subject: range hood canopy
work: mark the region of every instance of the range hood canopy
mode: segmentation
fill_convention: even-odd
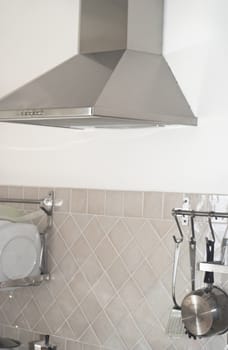
[[[89,126],[98,127],[141,127],[170,124],[197,125],[197,119],[194,115],[171,70],[162,54],[163,22],[163,0],[80,0],[80,53],[41,76],[10,94],[0,99],[0,121],[71,128],[81,128]]]

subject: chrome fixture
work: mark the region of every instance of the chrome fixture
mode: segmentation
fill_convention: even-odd
[[[108,128],[121,128],[162,126],[171,124],[190,125],[196,125],[197,121],[166,60],[162,54],[164,0],[80,0],[81,15],[80,20],[80,53],[41,76],[8,95],[0,99],[0,121],[7,122],[80,129],[85,127]]]

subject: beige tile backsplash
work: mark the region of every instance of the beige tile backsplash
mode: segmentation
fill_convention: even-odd
[[[212,349],[223,350],[225,343],[223,336],[193,341],[184,336],[180,339],[172,339],[166,336],[165,329],[172,306],[171,293],[171,282],[173,251],[174,246],[172,236],[178,232],[171,214],[172,207],[181,207],[185,196],[190,197],[190,209],[228,211],[228,196],[151,192],[110,191],[83,189],[55,189],[56,198],[63,199],[63,206],[54,211],[54,225],[49,238],[49,265],[51,273],[51,280],[38,287],[17,289],[13,292],[5,291],[0,292],[0,330],[2,335],[20,339],[25,344],[39,338],[41,334],[50,334],[52,342],[58,344],[58,350],[94,350],[103,349],[117,350]],[[188,244],[186,239],[181,254],[181,264],[178,272],[177,295],[179,301],[190,290],[188,252]],[[27,197],[36,198],[47,195],[48,189],[12,187],[0,186],[1,197]],[[207,233],[207,222],[197,222],[196,229],[198,240],[198,261],[204,257],[204,238]],[[215,230],[221,241],[221,236],[227,227],[227,222],[215,225]],[[227,285],[227,279],[216,276],[216,283]],[[198,287],[202,286],[202,274],[197,272]],[[31,210],[36,207],[23,206],[25,210]],[[186,226],[185,232],[187,236],[190,228]],[[217,246],[217,256],[220,248]]]

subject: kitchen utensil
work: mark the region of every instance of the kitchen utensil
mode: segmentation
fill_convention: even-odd
[[[228,238],[223,238],[222,242],[221,253],[221,264],[226,265],[227,267],[228,263]]]
[[[190,261],[191,279],[191,290],[194,291],[195,289],[195,272],[196,254],[196,244],[194,226],[194,216],[191,216],[191,237],[189,243],[189,253]]]
[[[170,336],[175,337],[179,337],[185,333],[183,324],[181,316],[181,309],[176,300],[176,279],[178,263],[179,259],[180,249],[180,244],[181,244],[183,240],[182,236],[181,239],[177,239],[174,237],[175,246],[174,257],[173,269],[172,278],[172,297],[174,305],[171,311],[166,329],[166,333]]]
[[[206,272],[204,280],[206,287],[192,292],[186,296],[183,300],[181,307],[182,319],[187,330],[192,334],[196,336],[210,336],[216,334],[222,334],[228,330],[228,295],[220,288],[213,285],[214,279],[213,272]],[[206,239],[207,262],[213,262],[214,254],[214,241]]]

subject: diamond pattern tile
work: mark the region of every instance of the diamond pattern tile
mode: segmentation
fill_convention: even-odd
[[[111,283],[110,279],[105,275],[103,275],[99,281],[95,284],[93,290],[99,302],[99,303],[104,309],[105,305],[107,305],[114,295],[115,294],[115,290]]]
[[[92,254],[86,261],[81,268],[81,269],[89,282],[91,286],[100,278],[103,273],[102,267],[101,266],[95,254]]]
[[[42,317],[38,322],[34,328],[34,331],[41,333],[39,334],[44,334],[48,333],[49,334],[51,333],[51,329],[49,325],[46,321],[44,317]]]
[[[209,349],[223,350],[225,343],[225,337],[214,337],[193,342],[185,339],[169,339],[164,332],[172,305],[171,294],[171,280],[174,246],[172,235],[177,233],[175,223],[170,214],[171,206],[181,206],[183,194],[150,192],[145,193],[79,189],[56,189],[56,194],[64,198],[64,205],[54,213],[54,226],[50,231],[48,239],[49,265],[52,279],[38,287],[17,289],[9,296],[9,292],[0,292],[0,334],[16,337],[26,340],[31,339],[39,339],[39,334],[50,334],[61,350],[155,350],[177,350],[188,349],[211,350]],[[177,297],[179,302],[190,289],[188,243],[190,230],[187,225],[184,229],[185,239],[181,250],[177,281]],[[210,208],[224,210],[228,207],[228,196],[189,194],[191,209]],[[205,237],[209,234],[207,222],[196,219],[197,253],[197,262],[205,258]],[[25,193],[33,195],[45,195],[47,189],[8,187],[0,186],[0,192],[8,194],[12,197]],[[221,224],[215,223],[214,227],[216,234],[216,258],[220,258],[220,244],[224,233],[227,229],[227,223]],[[228,281],[226,276],[215,276],[216,283],[228,290]],[[201,287],[203,283],[203,274],[197,271],[197,286]],[[45,225],[44,217],[38,227]]]
[[[124,303],[128,308],[131,312],[142,302],[143,295],[139,288],[137,286],[133,279],[129,279],[120,290],[119,292],[120,296]]]
[[[74,220],[77,224],[81,230],[82,231],[84,231],[87,226],[94,216],[89,214],[84,213],[82,214],[72,214],[72,216]]]
[[[89,284],[82,273],[78,271],[70,283],[69,285],[73,295],[79,303],[80,303],[82,299],[84,299],[89,292],[90,288],[90,286]]]
[[[109,234],[114,226],[118,220],[118,217],[102,216],[97,216],[97,220],[99,224],[105,233],[105,234]]]
[[[105,309],[106,313],[111,321],[116,327],[124,317],[128,312],[128,311],[124,303],[121,298],[117,295],[115,295],[115,296],[112,300],[106,307]]]
[[[133,273],[142,261],[144,257],[142,251],[137,243],[134,239],[124,250],[121,255],[121,256],[125,263],[128,269],[131,273]]]
[[[58,266],[52,271],[51,278],[50,284],[49,282],[47,285],[47,287],[50,292],[55,299],[61,292],[64,289],[66,281],[65,280],[64,275],[61,271],[59,267]]]
[[[135,323],[130,315],[127,315],[127,316],[123,318],[117,327],[117,330],[120,337],[123,341],[129,350],[130,349],[134,347],[141,337],[142,335],[140,331],[138,329]]]
[[[67,321],[57,330],[56,334],[64,339],[64,338],[68,338],[72,339],[76,336],[75,335],[72,329]]]
[[[23,290],[19,289],[18,289],[13,292],[12,299],[15,300],[15,301],[22,310],[24,308],[26,304],[28,304],[32,297],[34,298],[34,293],[35,291],[39,292],[41,290],[38,288],[24,288]]]
[[[116,259],[110,268],[109,267],[108,274],[109,276],[116,289],[119,289],[126,281],[129,277],[129,274],[122,261],[119,257],[117,260]]]
[[[115,334],[112,334],[110,338],[105,342],[105,346],[108,348],[114,349],[125,350],[127,349],[126,345],[123,342],[123,341],[117,333],[113,333]]]
[[[131,239],[131,235],[127,227],[121,219],[113,228],[110,233],[109,235],[110,239],[118,252],[121,252]]]
[[[162,242],[159,242],[152,253],[148,258],[148,260],[153,270],[154,275],[158,278],[161,277],[165,270],[166,271],[172,264],[172,257],[167,249]]]
[[[96,297],[93,292],[90,292],[81,304],[81,308],[89,322],[92,323],[98,315],[102,310],[102,309],[99,303],[98,302]]]
[[[153,287],[157,279],[157,278],[154,271],[146,261],[144,261],[138,268],[135,272],[133,276],[134,279],[137,283],[144,295],[148,295],[147,294]]]
[[[92,253],[92,251],[88,244],[86,240],[82,235],[75,243],[72,247],[71,250],[75,260],[79,266],[83,264]]]
[[[95,249],[99,242],[101,241],[105,234],[103,230],[98,222],[96,218],[93,218],[87,226],[83,232],[88,242],[92,249]]]
[[[58,303],[56,301],[48,310],[44,315],[44,317],[47,323],[51,329],[53,335],[54,334],[55,334],[57,330],[61,327],[64,322],[65,319]]]
[[[65,319],[69,317],[78,304],[75,299],[69,287],[66,287],[57,298],[57,303],[61,311],[65,318]]]
[[[89,322],[86,319],[79,306],[70,317],[69,316],[68,322],[77,340],[79,338],[89,326]]]
[[[146,221],[136,234],[136,240],[141,248],[143,252],[146,257],[150,256],[153,251],[158,243],[159,242],[159,238],[155,230],[152,226],[148,221]]]
[[[64,275],[64,277],[66,281],[70,281],[75,273],[78,269],[78,265],[72,255],[71,252],[68,251],[59,264],[59,267],[61,271]]]
[[[28,323],[30,328],[33,329],[40,320],[42,316],[41,313],[38,308],[34,300],[31,300],[28,305],[27,305],[23,311],[23,313]]]
[[[20,313],[21,310],[19,306],[16,302],[15,299],[8,299],[4,304],[2,308],[2,310],[9,324],[14,324],[14,323],[16,319]]]
[[[109,338],[114,331],[113,327],[107,317],[103,311],[102,311],[96,319],[92,325],[93,329],[94,329],[95,333],[102,344]]]
[[[146,300],[143,300],[141,304],[134,310],[132,314],[135,322],[137,326],[145,336],[147,334],[157,321],[153,313],[153,310],[147,302]]]
[[[79,238],[81,234],[80,230],[78,226],[75,222],[71,216],[66,219],[66,220],[60,228],[61,237],[62,237],[67,247],[69,247]]]
[[[57,234],[56,234],[52,236],[50,241],[49,244],[49,250],[51,255],[54,259],[56,263],[57,264],[66,253],[67,251],[67,247],[62,238]]]
[[[89,342],[87,343],[92,344],[94,345],[92,346],[96,345],[94,346],[99,346],[100,344],[100,342],[95,333],[92,327],[90,326],[83,334],[80,338],[79,340],[83,343]]]
[[[36,300],[37,305],[43,314],[45,312],[52,303],[53,301],[53,297],[51,293],[46,285],[43,285],[32,289],[33,298]],[[22,295],[24,294],[20,291],[19,293]],[[26,291],[26,290],[24,287],[24,291]],[[27,298],[27,303],[28,301],[28,296]]]
[[[117,257],[118,255],[116,251],[110,241],[108,237],[106,238],[104,238],[100,244],[98,246],[95,251],[95,253],[104,269],[106,269],[106,271]]]

